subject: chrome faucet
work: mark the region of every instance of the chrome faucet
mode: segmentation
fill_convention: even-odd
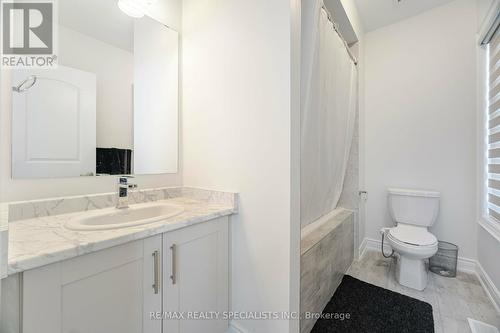
[[[128,200],[129,193],[129,189],[134,189],[138,187],[137,184],[130,184],[129,181],[130,178],[134,178],[131,176],[120,176],[118,182],[117,202],[116,207],[118,209],[124,209],[129,207]]]

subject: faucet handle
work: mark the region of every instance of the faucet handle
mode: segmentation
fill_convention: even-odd
[[[126,185],[128,184],[128,180],[135,177],[131,176],[120,176],[118,182],[120,183],[118,184]]]

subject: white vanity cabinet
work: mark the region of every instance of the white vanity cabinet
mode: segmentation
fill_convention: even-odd
[[[225,333],[228,328],[228,322],[224,318],[224,312],[228,312],[228,218],[224,217],[212,221],[164,234],[163,247],[164,258],[163,299],[163,311],[167,314],[180,313],[184,318],[166,318],[163,323],[164,333]],[[215,315],[220,315],[216,321]]]
[[[161,332],[161,321],[150,321],[148,311],[161,311],[161,295],[159,275],[159,255],[163,238],[159,235],[154,237],[129,243],[101,251],[24,272],[22,280],[22,333],[116,333]]]
[[[23,272],[21,280],[21,333],[226,333],[228,325],[222,316],[228,309],[228,216],[140,240]],[[206,315],[207,312],[220,314],[220,320],[189,320],[189,315]],[[164,313],[175,312],[184,316],[184,320],[168,319]]]

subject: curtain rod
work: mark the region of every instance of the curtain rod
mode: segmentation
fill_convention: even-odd
[[[326,12],[328,19],[332,24],[334,30],[338,35],[341,39],[347,51],[349,56],[355,65],[358,65],[358,62],[356,58],[352,53],[349,47],[347,42],[340,31],[339,28],[338,24],[333,20],[333,17],[330,12],[323,3],[322,5],[322,9]]]

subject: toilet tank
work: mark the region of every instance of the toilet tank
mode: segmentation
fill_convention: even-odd
[[[437,218],[439,207],[440,193],[435,191],[404,189],[397,189],[393,188],[388,190],[388,198],[390,214],[395,222],[425,227],[429,227],[433,225]]]

